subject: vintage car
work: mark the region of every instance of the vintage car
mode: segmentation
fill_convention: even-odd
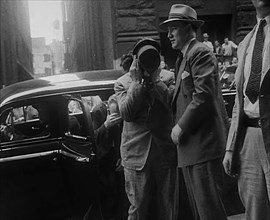
[[[96,148],[91,113],[91,109],[100,102],[106,100],[114,93],[113,86],[116,79],[122,75],[122,71],[112,70],[80,72],[58,75],[25,81],[8,86],[2,89],[0,99],[0,219],[40,219],[54,219],[58,220],[65,219],[82,219],[86,212],[90,219],[100,219],[101,213],[99,205],[98,182],[98,160],[96,156]],[[233,105],[235,90],[223,90],[224,98],[229,116]]]
[[[87,210],[92,209],[94,214],[98,216],[97,173],[97,160],[95,154],[95,143],[90,110],[103,100],[107,100],[110,95],[114,93],[113,88],[115,80],[122,75],[121,71],[111,70],[93,71],[58,75],[25,81],[11,85],[1,90],[0,123],[0,219],[82,219]]]

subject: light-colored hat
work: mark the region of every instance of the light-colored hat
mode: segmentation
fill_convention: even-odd
[[[168,27],[174,25],[174,24],[180,22],[178,21],[187,22],[192,24],[197,28],[198,28],[205,22],[201,20],[197,20],[197,14],[195,10],[189,6],[182,4],[173,4],[170,10],[168,19],[163,22],[159,25],[162,30],[166,30],[167,32]]]

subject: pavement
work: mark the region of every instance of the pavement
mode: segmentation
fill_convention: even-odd
[[[245,219],[244,216],[245,218],[244,213],[241,214],[234,215],[232,216],[228,216],[228,220],[244,220]]]

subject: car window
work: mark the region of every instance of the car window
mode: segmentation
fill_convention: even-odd
[[[86,136],[85,132],[84,131],[84,119],[85,117],[83,113],[81,104],[79,100],[75,100],[71,99],[73,100],[69,100],[68,105],[68,113],[69,129],[68,134],[71,135],[82,136]]]
[[[82,113],[82,109],[80,103],[78,101],[74,100],[69,100],[68,107],[69,113]]]
[[[46,112],[40,107],[39,110],[36,106],[28,105],[21,106],[8,109],[1,114],[0,119],[0,138],[1,142],[8,142],[26,139],[40,137],[49,135],[48,122],[47,118],[49,118],[45,116]]]
[[[96,95],[94,96],[83,96],[82,99],[83,100],[87,103],[91,111],[96,105],[97,105],[102,102],[102,98],[101,100],[100,96]]]
[[[77,99],[73,99],[69,100],[68,104],[69,120],[69,130],[68,135],[81,136],[85,137],[87,136],[85,127],[87,126],[86,123],[88,123],[84,120],[87,118],[85,114],[82,109],[83,109],[81,100],[88,104],[88,109],[92,109],[98,104],[102,102],[101,98],[99,96],[95,95],[93,96],[83,96]]]

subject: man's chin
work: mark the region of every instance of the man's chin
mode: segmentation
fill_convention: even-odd
[[[172,49],[177,49],[177,45],[173,44],[171,45],[172,47]]]

